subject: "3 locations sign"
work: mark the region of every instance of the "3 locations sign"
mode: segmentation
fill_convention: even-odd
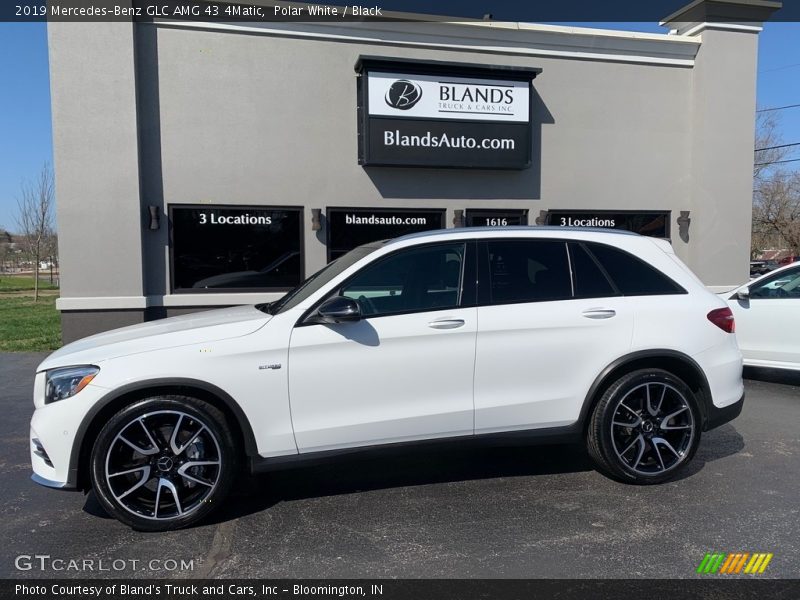
[[[584,227],[621,229],[635,232],[644,235],[666,239],[670,237],[670,211],[582,211],[554,210],[547,213],[546,223],[550,225],[568,227]]]
[[[192,292],[286,290],[303,281],[302,226],[302,209],[294,207],[282,207],[207,205],[186,205],[177,204],[169,206],[171,271],[172,292]]]
[[[360,63],[361,73],[359,80],[359,162],[364,165],[508,169],[524,169],[531,165],[531,81],[539,71],[477,67],[436,63],[396,63],[364,60]]]

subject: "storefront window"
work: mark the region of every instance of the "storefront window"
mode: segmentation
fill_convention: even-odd
[[[528,225],[527,210],[512,210],[494,209],[490,210],[480,209],[471,209],[466,211],[465,220],[466,227],[504,227],[511,226]]]
[[[412,233],[444,228],[445,210],[408,209],[368,209],[330,208],[326,210],[328,237],[328,260],[334,260],[356,247],[366,243],[393,238]]]
[[[173,292],[269,290],[287,290],[303,281],[302,208],[203,206],[174,206],[170,206],[171,245],[171,271]]]
[[[621,229],[638,233],[642,235],[666,239],[670,239],[670,211],[586,211],[554,210],[548,211],[546,223],[553,226]]]

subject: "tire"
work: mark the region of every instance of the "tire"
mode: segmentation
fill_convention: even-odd
[[[229,491],[237,469],[237,452],[232,433],[224,415],[213,406],[192,397],[176,395],[167,395],[143,399],[122,409],[112,417],[100,432],[93,446],[90,459],[92,487],[101,505],[113,517],[139,531],[163,531],[184,528],[199,521],[221,505]]]
[[[667,371],[653,368],[634,371],[621,377],[609,386],[598,401],[591,416],[587,433],[587,450],[599,470],[614,479],[631,484],[657,484],[673,478],[691,461],[699,444],[701,432],[701,420],[696,397],[689,387],[680,379]]]

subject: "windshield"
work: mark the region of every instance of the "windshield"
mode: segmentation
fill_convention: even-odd
[[[290,291],[280,299],[272,303],[257,305],[256,308],[274,315],[293,308],[315,293],[341,273],[358,261],[381,247],[386,241],[380,241],[367,244],[358,247],[330,263],[305,280],[302,284]]]

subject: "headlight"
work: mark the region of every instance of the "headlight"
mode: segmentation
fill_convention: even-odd
[[[79,392],[94,379],[100,369],[92,365],[58,368],[46,372],[45,404],[47,404],[71,397]]]

